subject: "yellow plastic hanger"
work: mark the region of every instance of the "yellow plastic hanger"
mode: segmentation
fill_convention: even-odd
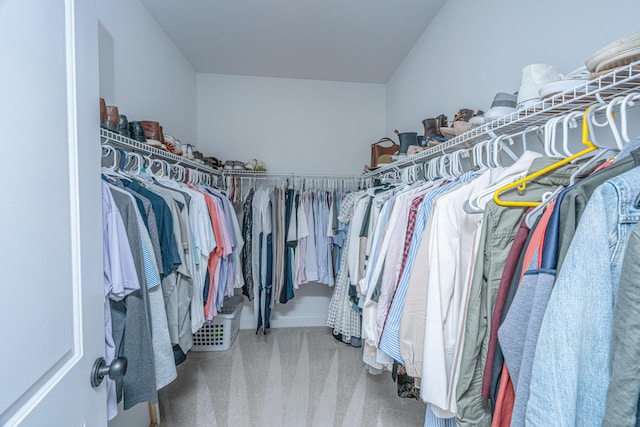
[[[520,191],[524,191],[528,182],[538,177],[556,169],[564,165],[593,151],[599,148],[589,140],[589,125],[588,120],[591,110],[597,105],[592,105],[587,108],[583,114],[582,127],[582,144],[589,147],[585,149],[569,157],[568,157],[512,183],[499,188],[494,194],[494,199],[495,203],[501,206],[514,207],[534,207],[539,205],[541,201],[505,201],[500,199],[500,195],[506,191],[516,187]]]

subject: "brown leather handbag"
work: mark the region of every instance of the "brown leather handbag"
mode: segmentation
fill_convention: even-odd
[[[380,161],[383,156],[387,159],[399,150],[399,145],[389,138],[383,138],[378,141],[372,144],[371,145],[371,162],[370,169],[375,168],[379,166]],[[392,145],[382,145],[386,143],[390,143]]]

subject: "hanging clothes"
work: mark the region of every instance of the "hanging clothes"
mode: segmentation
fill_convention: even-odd
[[[251,270],[252,264],[252,249],[253,207],[253,200],[255,192],[252,187],[244,202],[243,207],[243,228],[242,232],[245,242],[242,252],[242,268],[245,284],[243,288],[243,294],[248,297],[249,301],[252,301],[254,297],[254,290],[253,275]]]
[[[181,362],[193,344],[192,334],[197,332],[211,314],[205,307],[222,307],[222,297],[232,293],[235,287],[244,284],[238,278],[240,265],[238,253],[244,244],[235,215],[228,200],[218,191],[203,185],[187,185],[145,173],[129,175],[108,171],[103,178],[103,232],[105,291],[105,358],[108,364],[116,357],[124,356],[128,359],[127,375],[117,383],[107,379],[107,406],[109,420],[117,414],[117,401],[123,400],[125,411],[140,402],[157,402],[157,391],[174,380],[177,375],[176,364]],[[217,294],[210,289],[209,280],[208,266],[216,250],[227,256],[226,275],[222,278],[223,286]],[[228,243],[226,251],[219,242]],[[212,221],[211,212],[216,213],[216,220]],[[214,233],[214,223],[218,228],[216,237]]]
[[[254,312],[256,328],[256,333],[263,327],[265,335],[269,324],[269,320],[268,311],[271,306],[271,301],[270,297],[272,284],[272,259],[273,255],[272,248],[272,210],[270,194],[269,190],[263,188],[257,190],[253,198],[253,214],[252,245],[253,249],[252,260],[252,277],[257,280],[256,297],[254,300]]]
[[[638,299],[638,283],[640,260],[640,225],[636,225],[631,232],[627,245],[621,270],[613,317],[611,345],[611,379],[608,386],[603,426],[638,425],[640,408],[638,404],[640,397],[640,378],[637,374],[639,356],[638,345],[639,334]]]
[[[519,226],[524,218],[526,209],[499,206],[490,200],[486,205],[480,241],[480,249],[474,271],[470,292],[467,314],[464,330],[464,337],[460,371],[457,387],[458,423],[462,425],[491,425],[491,409],[482,398],[482,380],[491,325],[490,320],[494,310],[496,295],[505,262]],[[508,194],[510,200],[528,200],[541,198],[543,193],[554,190],[559,186],[567,186],[571,175],[580,166],[568,164],[540,177],[527,185],[527,192],[523,194],[513,192]],[[554,163],[558,160],[546,157],[534,160],[529,173],[534,172]]]
[[[343,342],[358,345],[358,338],[360,338],[360,331],[361,327],[359,314],[353,309],[349,299],[348,291],[350,283],[348,271],[348,251],[351,240],[349,235],[344,244],[344,249],[342,253],[341,267],[338,274],[334,291],[329,306],[329,312],[327,322],[327,326],[333,328],[334,335],[340,335]],[[367,194],[364,192],[348,193],[342,203],[339,220],[347,225],[353,217],[356,205],[360,199]]]
[[[547,421],[561,424],[600,425],[604,416],[610,365],[609,348],[605,346],[594,346],[592,342],[610,343],[614,303],[622,265],[622,260],[631,231],[640,218],[640,210],[637,206],[637,198],[640,193],[640,168],[635,168],[609,180],[595,190],[583,213],[557,279],[545,313],[535,351],[531,379],[529,400],[526,411],[526,421],[539,425]],[[568,364],[579,369],[568,371],[561,367]],[[563,406],[553,399],[563,395]],[[553,379],[554,388],[549,389],[549,379]],[[557,327],[561,318],[562,328]]]
[[[103,248],[104,288],[105,344],[105,360],[108,365],[114,360],[119,349],[114,341],[110,301],[121,301],[128,295],[140,289],[135,263],[129,244],[125,226],[109,188],[103,182],[102,187]],[[107,413],[109,421],[117,415],[117,404],[116,383],[107,376],[106,380],[107,394]]]
[[[130,195],[118,192],[111,193],[126,229],[128,242],[138,277],[139,289],[130,293],[124,298],[118,301],[110,300],[110,305],[112,324],[112,333],[117,357],[127,357],[128,374],[116,383],[116,393],[118,401],[124,399],[124,410],[129,409],[139,403],[150,401],[156,403],[157,397],[154,361],[152,348],[151,327],[148,308],[148,291],[144,267],[142,243],[139,229],[135,202],[131,200]]]

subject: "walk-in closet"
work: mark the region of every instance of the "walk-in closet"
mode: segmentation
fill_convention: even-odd
[[[302,426],[547,427],[640,425],[640,305],[637,292],[640,246],[640,3],[630,0],[605,5],[597,2],[532,2],[441,0],[182,2],[167,0],[6,0],[0,2],[0,116],[7,134],[0,178],[5,185],[0,226],[4,296],[0,305],[1,375],[0,426]]]

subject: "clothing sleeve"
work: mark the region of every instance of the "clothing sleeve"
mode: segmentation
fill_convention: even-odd
[[[424,334],[423,364],[421,375],[423,379],[420,395],[427,402],[432,403],[435,412],[439,417],[448,418],[455,416],[455,411],[452,412],[448,401],[448,377],[451,361],[447,359],[452,355],[456,337],[449,335],[453,312],[451,305],[454,301],[455,275],[462,273],[458,270],[459,264],[459,239],[456,213],[448,209],[447,201],[443,198],[439,198],[433,205],[431,235],[427,243],[430,248],[429,252],[427,284],[426,312]]]
[[[105,285],[105,294],[115,301],[119,301],[132,292],[140,288],[134,261],[124,223],[107,186],[103,186],[103,245],[104,249],[103,254]]]
[[[303,197],[300,197],[300,202],[298,207],[297,218],[298,223],[297,232],[297,240],[300,240],[304,238],[309,236],[310,233],[308,227],[308,223],[306,213],[305,213]]]
[[[603,350],[603,343],[610,343],[615,287],[619,281],[612,263],[617,262],[620,238],[618,227],[617,209],[610,206],[619,206],[617,189],[613,185],[603,184],[593,195],[582,216],[551,295],[543,321],[535,352],[531,377],[530,394],[526,414],[526,423],[533,425],[578,425],[583,426],[600,425],[604,415],[609,375],[609,349]]]
[[[149,289],[153,288],[161,283],[159,269],[154,256],[153,255],[153,250],[150,237],[140,217],[139,220],[139,225],[143,262],[148,290]]]
[[[362,223],[364,210],[363,206],[366,202],[366,199],[361,199],[357,204],[354,216],[348,229],[350,242],[348,252],[348,264],[350,283],[352,286],[356,286],[360,277],[359,275],[360,246],[358,233]]]
[[[216,207],[216,213],[220,230],[220,234],[222,241],[217,244],[222,243],[222,254],[225,258],[229,256],[233,251],[231,239],[227,225],[227,222],[224,213],[224,209],[223,202],[214,196],[213,200]]]
[[[632,231],[624,258],[614,312],[611,345],[611,379],[608,388],[603,426],[610,427],[625,425],[636,425],[638,421],[638,404],[640,397],[640,349],[640,296],[640,289],[637,282],[640,277],[640,226],[636,226]]]
[[[201,254],[208,257],[215,248],[217,244],[212,224],[210,213],[206,205],[206,201],[203,200],[205,204],[200,204],[198,219],[200,226],[201,233],[199,233],[200,237],[200,242]]]
[[[485,425],[490,425],[490,420],[487,420],[485,414],[488,410],[485,406],[477,408],[477,399],[482,396],[480,391],[476,397],[473,393],[473,385],[481,391],[481,384],[475,384],[474,379],[476,368],[476,361],[480,357],[481,349],[478,343],[480,334],[479,329],[480,325],[486,326],[487,320],[483,321],[481,309],[482,299],[482,290],[486,285],[486,278],[488,274],[485,270],[485,259],[488,255],[488,235],[491,229],[490,224],[491,216],[484,217],[478,245],[479,249],[474,268],[469,292],[467,309],[464,329],[462,353],[460,361],[459,376],[456,388],[457,419],[460,426]]]

